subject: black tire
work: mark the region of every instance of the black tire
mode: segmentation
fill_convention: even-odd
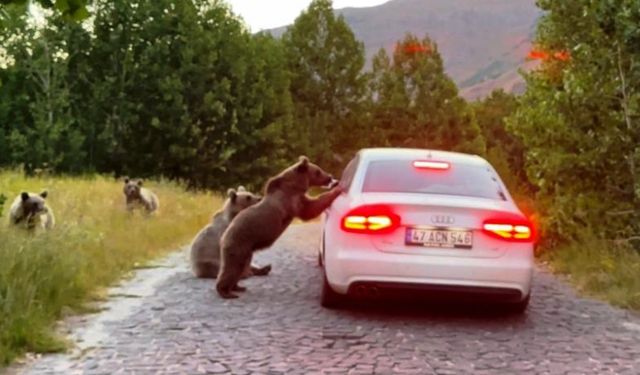
[[[345,298],[342,294],[337,293],[332,289],[327,280],[326,275],[323,274],[323,284],[321,294],[321,306],[326,308],[333,309],[341,307],[344,303]]]
[[[507,309],[509,313],[516,314],[523,314],[527,309],[530,302],[530,294],[529,294],[521,301],[515,303],[511,303],[507,305]]]
[[[324,256],[324,231],[322,234],[322,242],[320,248],[318,252],[318,265],[321,267],[323,267],[323,261],[322,257]]]

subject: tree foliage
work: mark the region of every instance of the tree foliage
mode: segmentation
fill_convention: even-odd
[[[505,119],[515,112],[518,105],[516,97],[500,89],[494,91],[486,98],[472,104],[476,119],[486,143],[487,152],[486,157],[496,169],[511,191],[517,190],[526,191],[529,185],[524,168],[524,154],[525,150],[521,140],[506,128]]]
[[[363,43],[357,40],[342,16],[336,17],[333,12],[331,0],[314,0],[286,31],[282,38],[286,53],[288,71],[291,77],[290,90],[295,108],[295,122],[305,129],[301,129],[302,148],[308,152],[311,157],[326,165],[332,165],[354,150],[354,134],[359,128],[359,118],[365,97],[366,79],[363,70],[365,60]]]
[[[161,173],[169,177],[188,180],[195,185],[222,188],[249,176],[263,177],[280,166],[282,153],[275,152],[268,158],[258,158],[254,150],[273,150],[286,135],[281,133],[290,125],[290,111],[286,77],[282,71],[283,58],[277,42],[264,36],[250,36],[225,5],[218,3],[161,1],[133,3],[126,1],[105,2],[96,11],[95,31],[96,41],[92,56],[93,76],[102,78],[94,83],[93,118],[106,125],[107,134],[97,137],[98,148],[112,155],[115,172],[138,175]],[[96,160],[104,160],[101,154]]]
[[[544,62],[542,68],[527,75],[528,90],[520,100],[520,107],[509,120],[509,128],[522,140],[526,150],[526,165],[528,177],[538,188],[537,199],[545,210],[543,228],[549,238],[559,240],[575,238],[588,229],[604,237],[620,239],[638,238],[640,233],[640,127],[638,123],[640,104],[640,10],[636,0],[612,0],[594,1],[588,0],[554,1],[542,0],[537,3],[546,12],[539,25],[535,42],[542,49],[550,51],[567,51],[571,56],[567,61],[551,60]]]
[[[292,108],[284,51],[280,42],[267,35],[251,35],[223,2],[198,0],[181,2],[140,0],[134,1],[115,0],[96,2],[91,34],[78,24],[65,22],[60,17],[49,19],[44,28],[31,27],[19,13],[14,21],[8,53],[14,62],[0,72],[4,84],[0,88],[0,132],[5,135],[0,160],[2,164],[24,163],[29,171],[37,168],[48,167],[60,172],[79,172],[90,170],[142,176],[160,175],[189,182],[190,186],[223,189],[234,184],[257,185],[294,158]]]
[[[57,13],[60,16],[67,20],[79,21],[87,18],[89,15],[87,8],[88,3],[87,0],[33,0],[32,2],[36,3],[45,9],[54,9]],[[2,7],[15,6],[23,7],[31,2],[28,0],[0,0],[0,12],[3,11]],[[0,20],[0,27],[2,26],[2,22]]]
[[[48,28],[40,29],[26,22],[24,14],[14,13],[11,18],[13,38],[8,38],[5,44],[6,53],[16,62],[0,72],[0,78],[4,84],[0,87],[0,139],[1,161],[20,160],[25,166],[27,171],[31,171],[35,168],[47,167],[59,169],[63,171],[79,171],[84,161],[84,154],[81,149],[84,137],[77,121],[73,118],[70,98],[69,63],[75,57],[68,54],[75,53],[69,46],[80,40],[86,32],[77,25],[68,24],[58,19],[52,19]]]
[[[472,111],[464,100],[458,96],[457,88],[452,80],[445,74],[442,59],[435,43],[426,35],[422,40],[408,33],[404,39],[397,44],[390,59],[383,48],[374,56],[371,85],[373,126],[371,143],[386,146],[429,148],[484,154],[485,144]]]

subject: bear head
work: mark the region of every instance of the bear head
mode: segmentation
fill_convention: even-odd
[[[293,192],[306,192],[311,186],[328,186],[334,181],[333,177],[328,173],[315,164],[311,163],[306,156],[300,156],[298,162],[286,169],[277,176],[269,180],[267,184],[266,191],[268,193],[278,189],[289,190]]]
[[[251,193],[245,190],[244,186],[239,186],[237,190],[231,189],[227,190],[227,202],[225,207],[230,217],[234,217],[242,210],[259,202],[262,198],[261,196]]]
[[[124,194],[128,200],[135,200],[141,198],[141,189],[144,182],[140,179],[136,180],[129,179],[127,176],[124,180],[124,185],[123,190]]]
[[[26,218],[27,226],[31,227],[35,226],[36,218],[40,215],[45,213],[49,210],[46,205],[46,199],[49,193],[45,190],[38,194],[31,194],[27,192],[22,192],[21,195],[21,202],[20,202],[24,218]]]

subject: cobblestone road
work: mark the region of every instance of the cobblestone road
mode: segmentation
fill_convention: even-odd
[[[46,356],[19,372],[30,374],[52,373],[71,374],[195,374],[199,373],[266,374],[532,374],[640,374],[640,321],[638,317],[593,300],[579,298],[563,283],[542,271],[536,272],[532,303],[527,314],[521,317],[482,313],[483,306],[449,309],[403,306],[356,307],[335,311],[323,309],[318,305],[322,274],[316,264],[317,224],[292,226],[274,248],[260,254],[255,261],[263,264],[270,261],[274,267],[271,276],[243,281],[249,290],[238,300],[221,300],[212,289],[212,281],[194,279],[187,269],[186,255],[181,254],[169,277],[151,294],[137,299],[137,305],[126,319],[107,322],[102,337],[76,355]]]

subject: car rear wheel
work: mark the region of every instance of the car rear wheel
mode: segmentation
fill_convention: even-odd
[[[530,300],[530,295],[529,293],[522,301],[508,304],[507,308],[508,312],[515,314],[523,314],[526,310],[529,304]]]
[[[323,267],[323,260],[322,258],[324,254],[324,231],[322,235],[322,240],[320,249],[318,252],[318,266]]]
[[[321,306],[328,308],[338,308],[342,306],[344,302],[345,298],[344,296],[334,291],[329,284],[325,274],[323,277],[323,284],[321,294]]]

